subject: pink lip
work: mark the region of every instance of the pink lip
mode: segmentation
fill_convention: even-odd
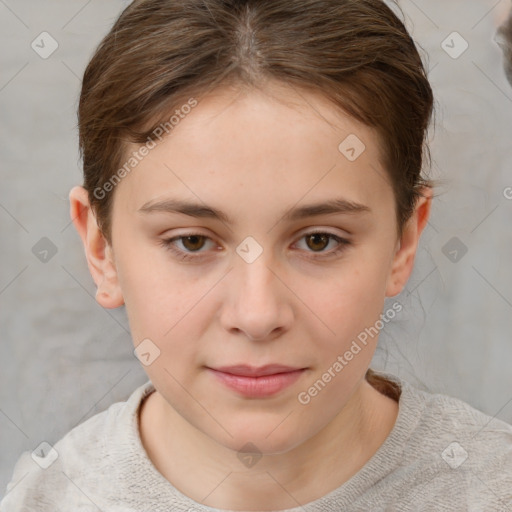
[[[252,397],[263,397],[273,395],[294,383],[302,374],[306,368],[296,368],[280,365],[268,365],[258,368],[242,365],[237,366],[223,367],[216,369],[206,368],[211,372],[225,385],[230,388],[245,396]]]

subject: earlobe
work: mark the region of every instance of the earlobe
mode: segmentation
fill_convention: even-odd
[[[422,196],[418,199],[413,213],[405,225],[400,239],[397,243],[386,287],[386,297],[393,297],[399,294],[406,284],[412,272],[416,254],[421,234],[429,219],[432,201],[432,191],[428,186],[422,190]]]
[[[106,308],[115,308],[123,305],[124,301],[118,279],[117,273],[111,248],[98,226],[96,217],[90,205],[87,191],[82,186],[75,186],[69,193],[71,219],[82,241],[90,273],[97,287],[96,299],[99,304]]]

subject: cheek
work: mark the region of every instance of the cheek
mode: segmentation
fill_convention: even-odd
[[[171,281],[170,274],[160,260],[152,256],[149,251],[128,249],[128,244],[124,247],[119,243],[117,266],[119,284],[122,290],[131,331],[135,343],[144,338],[159,339],[177,322],[176,317],[185,315],[186,293],[187,287],[181,286],[180,280],[176,277]]]
[[[165,368],[182,381],[186,376],[182,375],[187,369],[197,365],[205,348],[201,346],[203,329],[211,322],[212,309],[208,299],[208,293],[215,285],[218,278],[202,275],[198,272],[182,271],[177,265],[166,260],[164,250],[149,249],[145,252],[126,251],[119,259],[118,266],[119,281],[122,289],[133,342],[136,348],[144,340],[148,339],[158,347],[159,355],[155,362],[145,368],[149,375],[153,376]]]
[[[307,407],[313,407],[325,417],[333,417],[339,410],[339,405],[347,401],[370,364],[376,348],[379,331],[375,326],[381,315],[384,303],[383,282],[380,270],[374,266],[361,264],[361,266],[353,266],[339,273],[337,277],[309,292],[309,297],[315,297],[314,308],[318,315],[329,329],[322,329],[323,336],[315,336],[312,328],[310,336],[316,346],[309,349],[314,356],[315,369],[313,373],[300,389],[301,395],[297,397],[300,404],[308,403]]]
[[[329,367],[336,357],[352,349],[355,354],[352,360],[357,360],[356,364],[350,363],[351,368],[362,366],[370,361],[378,339],[378,331],[374,328],[383,311],[385,296],[386,274],[383,264],[370,256],[366,257],[360,252],[357,256],[357,264],[353,261],[347,261],[345,266],[341,266],[329,276],[328,280],[311,280],[300,292],[314,315],[308,321],[311,339],[316,341],[320,364],[319,370],[323,371],[323,367]],[[313,327],[313,323],[317,326],[316,332]]]
[[[357,325],[367,319],[379,314],[384,302],[385,293],[386,275],[382,267],[356,256],[358,260],[358,264],[352,264],[347,262],[347,266],[341,266],[330,273],[327,279],[317,280],[310,280],[301,292],[303,296],[308,298],[307,302],[320,318],[325,318],[327,324],[339,327]]]

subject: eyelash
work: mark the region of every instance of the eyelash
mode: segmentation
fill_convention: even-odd
[[[196,236],[204,237],[208,240],[212,240],[205,235],[198,233],[187,233],[174,237],[160,240],[161,245],[172,252],[182,261],[200,261],[204,256],[197,256],[195,252],[190,253],[176,248],[173,242],[179,240],[189,237]],[[302,235],[299,240],[301,240],[306,237],[316,234],[321,234],[326,235],[330,238],[338,242],[338,246],[333,250],[326,253],[323,251],[315,253],[314,251],[306,251],[309,252],[313,252],[313,254],[319,254],[320,256],[307,257],[311,259],[326,258],[334,257],[344,251],[347,247],[351,245],[350,241],[344,238],[338,236],[332,233],[321,231],[312,231]]]

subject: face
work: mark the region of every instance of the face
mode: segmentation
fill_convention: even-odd
[[[375,350],[378,335],[368,336],[365,344],[361,340],[382,316],[385,296],[395,294],[391,279],[397,244],[393,190],[382,166],[376,132],[341,113],[320,95],[275,86],[270,94],[223,89],[203,98],[143,160],[116,186],[112,214],[112,246],[116,282],[125,303],[135,347],[142,343],[152,362],[144,368],[169,410],[176,411],[186,422],[219,443],[236,451],[250,441],[263,453],[282,453],[314,436],[338,415],[360,384]],[[225,366],[248,365],[256,368],[274,364],[285,365],[301,371],[265,379],[230,378],[214,370]],[[179,213],[182,202],[197,205]]]

